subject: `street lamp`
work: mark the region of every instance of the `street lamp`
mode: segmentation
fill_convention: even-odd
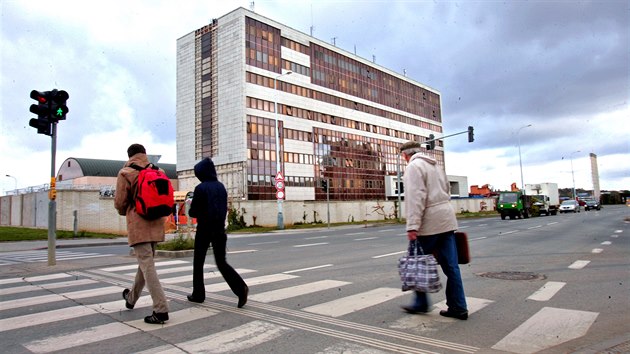
[[[528,125],[520,127],[517,132],[518,143],[519,159],[520,170],[521,180],[521,189],[524,193],[524,187],[523,175],[522,162],[521,155],[520,140],[520,136],[519,134],[521,129],[525,128],[530,127],[533,125],[529,124]]]
[[[4,176],[11,178],[13,178],[14,179],[15,191],[17,191],[17,181],[16,177],[15,177],[11,175],[7,174]]]
[[[278,117],[277,99],[278,95],[277,90],[277,79],[283,76],[292,74],[292,71],[288,71],[275,77],[274,78],[274,102],[275,124],[275,129],[276,151],[276,176],[281,172],[280,157],[280,152],[279,148],[280,144]],[[277,198],[278,211],[277,218],[277,228],[281,230],[284,229],[283,213],[282,206],[282,198]]]
[[[577,200],[576,196],[576,192],[574,175],[573,162],[573,157],[572,159],[573,154],[581,152],[582,151],[579,150],[575,151],[570,154],[571,168],[572,175],[573,189],[573,199],[576,200]]]

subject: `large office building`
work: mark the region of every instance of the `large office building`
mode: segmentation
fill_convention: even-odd
[[[220,180],[226,185],[230,198],[241,200],[276,200],[275,178],[279,169],[284,177],[286,200],[315,201],[328,199],[322,181],[328,181],[330,201],[382,200],[394,197],[395,186],[390,185],[398,172],[404,170],[405,163],[400,158],[398,148],[407,140],[425,141],[432,134],[440,135],[442,128],[440,93],[405,76],[301,32],[242,8],[238,8],[177,40],[177,172],[181,189],[191,189],[198,183],[192,167],[202,158],[211,157],[216,165]],[[428,151],[444,166],[442,141],[437,141],[436,149]]]

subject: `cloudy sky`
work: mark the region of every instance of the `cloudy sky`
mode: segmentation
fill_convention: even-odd
[[[630,3],[624,0],[582,1],[537,1],[299,0],[253,2],[255,12],[325,41],[441,91],[445,136],[475,127],[475,141],[469,144],[465,134],[445,139],[447,174],[467,176],[469,185],[489,184],[496,189],[507,189],[513,181],[520,186],[519,145],[524,183],[557,182],[561,188],[576,188],[593,189],[589,153],[597,154],[601,190],[630,189],[630,110],[629,105]],[[68,119],[59,123],[55,172],[67,157],[125,160],[127,145],[141,141],[151,153],[163,155],[161,162],[176,163],[175,119],[176,40],[238,7],[251,9],[252,1],[162,1],[134,0],[87,1],[5,0],[0,3],[1,19],[0,196],[13,189],[49,183],[51,168],[51,139],[29,127],[30,90],[64,89],[70,94]]]

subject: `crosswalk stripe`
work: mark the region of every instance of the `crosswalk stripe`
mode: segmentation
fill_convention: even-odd
[[[192,264],[187,266],[177,267],[156,269],[157,274],[159,275],[175,273],[182,272],[186,271],[192,273],[193,268]],[[205,266],[204,264],[204,269],[208,269],[216,266],[210,264],[206,264]],[[123,274],[125,275],[130,276],[135,276],[136,272],[132,272],[128,273]]]
[[[20,278],[14,278],[4,279],[0,280],[0,285],[13,284],[13,283],[26,282],[28,283],[33,282],[43,281],[50,280],[72,277],[72,275],[65,273],[54,273],[49,275]]]
[[[590,261],[584,260],[578,260],[571,264],[568,268],[573,269],[581,269],[583,268],[590,263]]]
[[[263,321],[256,320],[234,328],[189,341],[177,344],[177,347],[182,349],[186,352],[201,353],[219,353],[234,352],[249,349],[259,344],[275,339],[293,330],[287,327],[278,325]],[[151,351],[157,354],[172,353],[172,351],[167,350],[159,352]]]
[[[291,279],[299,277],[298,276],[286,274],[273,274],[257,277],[244,279],[250,288],[252,286],[281,281]],[[208,292],[217,292],[224,291],[230,289],[228,284],[224,283],[215,283],[217,284],[206,285],[205,289],[207,293]]]
[[[133,263],[135,264],[132,264],[121,266],[102,268],[100,268],[100,270],[108,272],[114,272],[128,270],[137,269],[138,267],[137,263]],[[155,262],[155,267],[160,267],[181,264],[190,264],[190,262],[181,260],[174,260],[172,261],[165,261]]]
[[[296,286],[279,289],[256,294],[249,296],[250,299],[256,301],[266,303],[272,302],[289,298],[303,295],[346,285],[351,283],[342,281],[330,280],[323,280]]]
[[[527,320],[492,347],[494,349],[517,353],[535,353],[545,349],[580,337],[586,334],[586,333],[597,317],[599,313],[593,312],[571,310],[548,307],[545,307]]]
[[[178,311],[169,314],[170,320],[162,325],[153,325],[144,323],[144,320],[136,320],[122,323],[118,322],[97,326],[74,332],[57,336],[52,336],[24,344],[24,347],[35,353],[47,353],[71,348],[79,346],[98,342],[142,331],[146,332],[174,326],[180,324],[216,315],[219,311],[206,308],[194,307]]]
[[[108,287],[105,287],[89,290],[78,291],[60,294],[52,294],[5,301],[0,302],[0,310],[10,309],[56,302],[60,301],[87,298],[95,296],[106,295],[112,294],[118,292],[122,292],[123,288],[116,286],[112,286]]]
[[[0,332],[28,327],[71,319],[99,313],[114,313],[120,311],[124,308],[124,301],[122,299],[114,301],[89,305],[77,306],[69,307],[60,309],[13,317],[0,319]],[[150,296],[141,296],[135,304],[135,309],[148,307],[152,306],[152,301]]]
[[[186,282],[193,282],[193,277],[192,273],[187,275],[167,278],[160,278],[160,282],[168,284],[174,284]],[[204,273],[204,279],[209,279],[222,277],[221,276],[220,272],[216,271],[217,272],[208,272]],[[257,272],[255,270],[247,269],[242,269],[238,268],[240,269],[235,269],[238,274],[245,274],[253,272]]]
[[[547,301],[557,293],[567,283],[561,282],[557,282],[551,281],[548,282],[542,287],[533,294],[528,297],[527,299],[538,301]]]
[[[379,288],[365,292],[353,295],[328,302],[304,308],[303,310],[309,312],[333,317],[337,317],[363,309],[404,295],[406,294],[399,289],[393,288]]]
[[[78,280],[73,280],[55,283],[35,285],[27,285],[9,288],[0,289],[0,295],[6,295],[27,292],[35,291],[45,289],[55,289],[73,286],[87,285],[97,283],[96,281],[89,279],[76,279]]]

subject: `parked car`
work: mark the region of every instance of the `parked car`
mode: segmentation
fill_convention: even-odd
[[[585,199],[585,203],[586,205],[584,207],[585,211],[594,210],[592,209],[599,210],[601,209],[600,203],[593,199]]]
[[[580,212],[581,207],[580,207],[579,203],[575,200],[566,200],[561,203],[561,204],[559,208],[559,213],[563,213],[574,212],[572,213]]]

